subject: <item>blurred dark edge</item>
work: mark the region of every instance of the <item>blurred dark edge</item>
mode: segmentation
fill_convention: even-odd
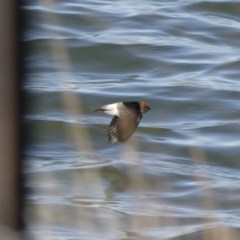
[[[21,84],[20,79],[23,77],[20,57],[22,50],[20,43],[21,30],[22,24],[20,20],[22,16],[19,10],[20,1],[9,0],[0,2],[0,17],[1,15],[0,28],[1,32],[0,39],[0,46],[1,50],[0,55],[0,105],[0,119],[1,123],[0,146],[0,219],[0,237],[12,237],[12,233],[18,239],[19,235],[15,233],[23,229],[22,213],[22,196],[21,157],[21,141],[22,143],[21,131],[22,95],[20,88]],[[3,238],[7,240],[11,238]]]

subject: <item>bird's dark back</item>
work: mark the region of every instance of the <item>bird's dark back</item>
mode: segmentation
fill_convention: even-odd
[[[123,103],[126,107],[133,108],[140,112],[140,106],[139,102],[123,102]]]

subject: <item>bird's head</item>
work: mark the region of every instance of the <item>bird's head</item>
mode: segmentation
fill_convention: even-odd
[[[140,105],[142,113],[145,113],[151,109],[149,105],[145,102],[140,102]]]

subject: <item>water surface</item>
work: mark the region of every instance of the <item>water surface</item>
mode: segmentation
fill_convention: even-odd
[[[236,1],[110,1],[101,0],[91,1],[26,1],[22,7],[25,18],[25,28],[23,34],[23,42],[26,52],[23,60],[25,65],[25,79],[23,83],[27,106],[27,110],[23,118],[26,138],[24,173],[26,180],[25,213],[26,235],[33,239],[202,239],[240,239],[240,215],[240,120],[239,108],[240,94],[239,69],[240,63],[240,3]],[[108,126],[112,116],[91,112],[90,108],[120,101],[137,101],[147,101],[153,110],[145,114],[136,132],[126,144],[109,144],[107,137]]]

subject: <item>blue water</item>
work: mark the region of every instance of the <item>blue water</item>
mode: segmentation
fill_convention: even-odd
[[[26,1],[22,7],[25,18],[25,26],[23,34],[25,77],[23,84],[27,109],[24,117],[26,142],[24,168],[26,180],[25,210],[26,236],[32,239],[187,239],[195,240],[240,239],[240,104],[240,84],[239,80],[240,58],[240,3],[236,1],[114,1]],[[105,105],[119,101],[146,101],[153,109],[144,115],[137,130],[127,143],[109,144],[107,137],[108,126],[112,117],[101,113],[92,113],[89,107]]]

